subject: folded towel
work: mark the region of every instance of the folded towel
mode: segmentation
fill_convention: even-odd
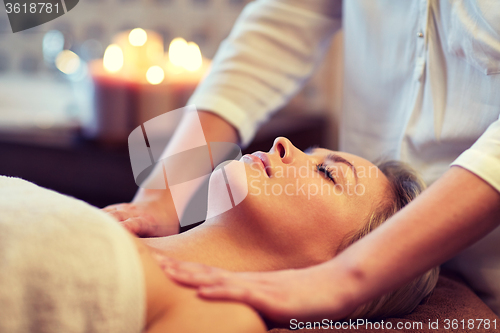
[[[143,331],[145,317],[145,290],[141,262],[132,240],[118,223],[106,214],[83,202],[40,187],[20,179],[0,176],[0,332],[67,332],[117,332],[122,333]]]

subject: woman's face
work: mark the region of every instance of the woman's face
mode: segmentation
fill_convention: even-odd
[[[253,223],[260,232],[283,250],[301,251],[312,260],[320,262],[331,258],[347,233],[361,228],[377,205],[386,198],[388,187],[388,180],[377,167],[368,161],[355,155],[318,148],[304,152],[298,149],[286,138],[278,137],[268,153],[258,152],[243,156],[239,162],[233,162],[225,167],[225,175],[234,198],[244,198],[244,200],[232,200],[237,204],[230,212],[231,218]],[[209,208],[217,204],[219,197],[211,190],[209,194]]]

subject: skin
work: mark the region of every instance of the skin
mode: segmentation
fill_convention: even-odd
[[[288,139],[280,137],[276,139],[269,153],[258,152],[244,157],[236,163],[243,167],[244,173],[231,174],[231,169],[227,168],[228,177],[234,180],[234,189],[256,179],[253,189],[241,203],[232,209],[208,219],[204,224],[179,235],[157,238],[140,239],[134,238],[142,261],[146,279],[147,313],[146,327],[148,332],[173,331],[194,332],[215,330],[219,332],[259,332],[267,329],[256,311],[246,305],[225,301],[209,301],[197,297],[196,290],[174,283],[163,272],[168,258],[206,264],[230,271],[274,271],[282,269],[303,268],[326,261],[334,257],[338,247],[347,233],[359,229],[365,222],[378,198],[383,198],[388,188],[388,180],[371,162],[350,154],[334,152],[351,163],[352,167],[342,162],[326,160],[331,151],[319,148],[307,154],[297,149]],[[271,186],[302,185],[307,188],[313,186],[323,187],[325,192],[309,197],[305,194],[282,195],[264,194],[265,181]],[[347,191],[327,194],[326,189],[335,187],[334,183],[315,166],[321,162],[334,173],[337,184],[357,183],[364,187],[363,193],[358,195]],[[220,180],[215,176],[210,179],[209,202],[209,211],[220,204],[223,196],[214,190]],[[302,168],[302,173],[279,173],[285,166],[288,170]],[[361,176],[363,168],[371,168],[373,177]],[[256,156],[260,156],[266,160],[266,169]],[[196,322],[192,320],[193,313],[198,313]],[[358,177],[354,176],[353,167]],[[311,216],[315,222],[311,223]]]
[[[228,301],[210,301],[197,298],[194,290],[179,285],[168,279],[162,271],[161,267],[158,263],[158,251],[148,246],[135,236],[130,235],[136,245],[143,267],[146,291],[146,314],[145,331],[149,333],[162,332],[233,332],[237,331],[244,332],[266,332],[265,326],[256,311],[245,305]]]

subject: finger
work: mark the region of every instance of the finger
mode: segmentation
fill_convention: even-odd
[[[173,265],[165,267],[165,271],[168,276],[175,281],[182,284],[194,287],[210,285],[219,284],[224,282],[225,277],[221,270],[219,271],[213,268],[208,267],[204,268],[196,267],[198,265],[194,264],[190,269],[177,270],[175,262]],[[185,262],[181,264],[185,267],[188,266]],[[205,270],[209,270],[208,271],[200,271],[200,269]]]
[[[259,284],[266,284],[268,283],[267,279],[262,277],[262,273],[254,273],[250,272],[246,273],[241,272],[237,273],[228,271],[203,264],[183,261],[171,259],[168,265],[165,265],[165,272],[174,280],[192,286],[201,286],[229,284],[241,286],[251,286]]]
[[[121,203],[119,204],[115,204],[107,206],[101,209],[102,210],[106,212],[110,212],[118,210],[124,210],[124,208],[127,208],[128,204],[125,204]]]
[[[175,259],[171,258],[160,252],[152,250],[154,251],[151,252],[151,256],[155,259],[162,269],[163,270],[168,269],[166,268],[170,266],[173,264],[174,260]]]
[[[224,270],[217,268],[203,264],[199,263],[183,261],[179,260],[173,260],[171,268],[172,268],[179,272],[195,274],[213,274],[222,273]]]
[[[139,237],[153,237],[158,236],[158,227],[157,223],[153,223],[147,214],[140,216],[129,217],[126,221],[131,224],[133,223],[135,227],[135,234]]]
[[[178,261],[178,260],[175,259],[171,257],[169,257],[162,253],[157,252],[153,252],[153,255],[158,262],[162,270],[166,271],[167,268],[172,268],[176,266]]]
[[[165,271],[170,278],[178,283],[188,286],[195,287],[217,284],[221,282],[221,277],[212,275],[187,273],[175,271],[174,269],[167,267]]]
[[[117,207],[113,205],[114,206],[108,206],[101,209],[102,211],[107,212],[108,212],[108,213],[116,210],[117,208]]]
[[[108,211],[107,213],[119,221],[124,221],[130,218],[130,214],[128,212],[120,210],[114,210],[112,211]]]
[[[214,299],[221,299],[247,302],[254,299],[255,297],[249,289],[244,287],[233,285],[229,285],[221,285],[201,286],[198,290],[198,295],[199,295],[205,298]]]
[[[141,230],[141,224],[139,220],[135,218],[131,218],[124,221],[121,221],[121,223],[119,223],[129,231],[134,234],[138,236],[140,236]]]
[[[227,285],[216,285],[212,286],[203,286],[198,289],[198,295],[203,298],[236,301],[245,303],[261,311],[268,308],[270,304],[273,305],[276,300],[271,296],[273,294],[266,288],[260,288],[260,286],[248,287],[249,286]]]
[[[126,225],[127,229],[132,232],[139,237],[145,238],[158,236],[158,228],[157,224],[153,224],[150,220],[147,219],[147,216],[142,216],[138,217],[130,217],[123,221],[122,223]]]

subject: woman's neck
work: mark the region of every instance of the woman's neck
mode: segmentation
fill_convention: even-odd
[[[202,263],[234,271],[266,271],[286,268],[285,260],[279,260],[279,254],[274,252],[274,248],[268,239],[255,230],[255,226],[251,223],[242,223],[242,221],[231,220],[228,216],[221,217],[219,216],[207,221],[199,226],[181,234],[167,237],[143,239],[145,244],[161,251],[170,257],[182,260]]]

